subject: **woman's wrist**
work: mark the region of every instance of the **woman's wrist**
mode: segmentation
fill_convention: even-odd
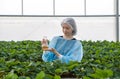
[[[53,53],[57,55],[57,57],[61,57],[61,53],[60,55],[54,48]]]
[[[54,53],[57,57],[62,57],[61,53],[60,55],[59,53],[60,52],[58,52],[53,48],[47,48],[49,49],[45,51],[50,51]]]
[[[64,56],[60,54],[58,57],[58,58],[62,58]]]
[[[56,51],[52,51],[58,56],[61,55]]]

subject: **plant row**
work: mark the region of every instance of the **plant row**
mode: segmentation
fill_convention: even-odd
[[[41,48],[41,44],[40,41],[34,41],[28,40],[26,41],[0,41],[0,79],[54,79],[69,78],[73,78],[92,79],[119,79],[120,77],[120,42],[106,41],[81,41],[83,45],[84,53],[84,54],[83,58],[81,62],[74,62],[72,61],[68,64],[62,63],[58,60],[51,62],[44,62],[42,59],[42,54],[43,52]]]

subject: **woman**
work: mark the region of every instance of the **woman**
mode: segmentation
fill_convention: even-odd
[[[80,62],[82,60],[83,54],[83,49],[82,45],[80,41],[75,39],[73,36],[76,35],[77,30],[76,28],[76,24],[73,18],[67,18],[63,20],[61,24],[63,33],[63,36],[56,36],[51,40],[49,44],[49,48],[44,50],[42,57],[43,61],[48,62],[50,62],[57,59],[61,60],[62,62],[69,63],[71,61],[76,61]],[[47,43],[47,40],[44,39],[41,41],[42,45],[43,45]]]

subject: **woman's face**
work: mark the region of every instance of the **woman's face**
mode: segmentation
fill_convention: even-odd
[[[64,34],[64,35],[69,36],[73,35],[72,34],[72,29],[68,24],[64,23],[63,25],[62,23],[62,30]]]

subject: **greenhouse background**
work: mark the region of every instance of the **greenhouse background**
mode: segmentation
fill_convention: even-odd
[[[0,79],[120,79],[120,19],[119,21],[120,15],[120,0],[0,0]],[[56,45],[49,41],[55,36],[59,36],[64,35],[62,31],[61,24],[62,20],[66,18],[72,18],[76,21],[77,27],[77,35],[74,37],[78,39],[75,43],[75,40],[68,40],[66,37],[64,41],[61,37],[60,40],[55,38],[54,43],[58,42]],[[42,42],[40,41],[47,35],[48,40]],[[44,48],[48,50],[51,48],[50,52],[45,52]],[[68,31],[66,35],[68,37]],[[46,57],[45,61],[43,57]]]
[[[47,36],[50,40],[53,36],[62,35],[61,26],[61,24],[60,26],[62,20],[67,17],[73,17],[77,23],[78,32],[76,36],[75,37],[80,40],[90,40],[94,41],[101,40],[116,41],[120,41],[120,37],[119,18],[119,6],[119,0],[0,0],[0,41],[4,41],[2,40],[8,41],[12,40],[16,41],[21,40],[41,40],[43,36]]]

